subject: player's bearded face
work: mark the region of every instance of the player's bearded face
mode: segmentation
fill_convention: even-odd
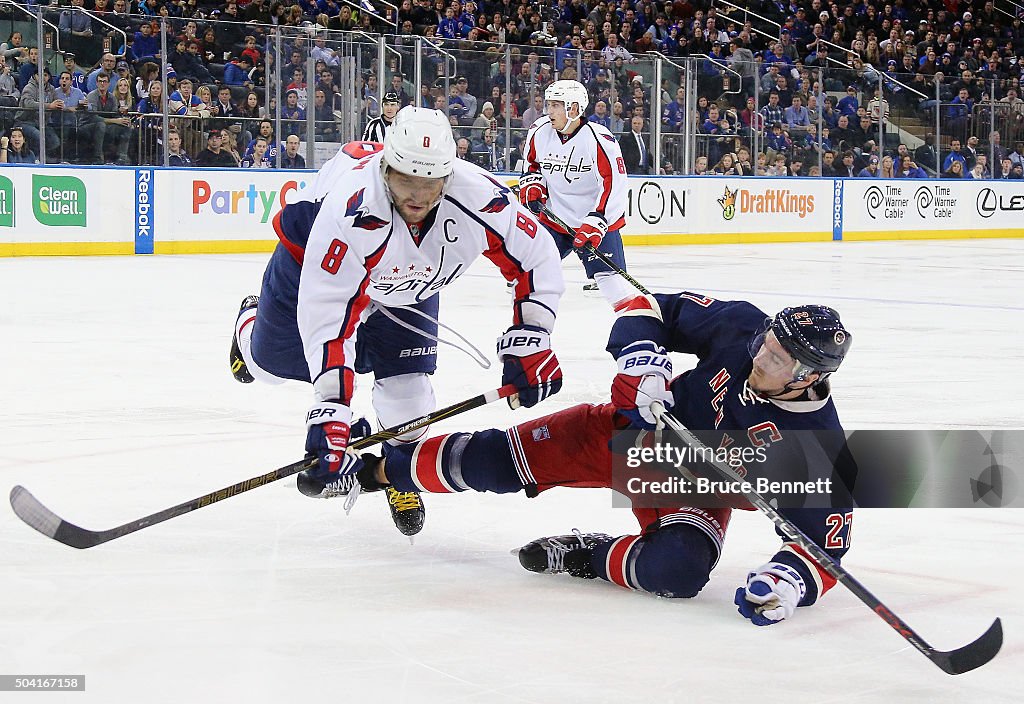
[[[428,178],[413,176],[389,169],[386,176],[392,200],[402,218],[408,223],[417,223],[423,221],[435,203],[440,199],[444,184],[444,178]]]

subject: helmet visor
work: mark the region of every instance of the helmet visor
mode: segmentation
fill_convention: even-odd
[[[752,360],[765,372],[771,375],[787,374],[793,379],[801,379],[814,372],[810,367],[800,362],[790,355],[776,339],[774,346],[777,351],[766,345],[766,338],[771,331],[762,331],[751,338],[748,344],[748,351]],[[770,320],[765,323],[770,324]]]

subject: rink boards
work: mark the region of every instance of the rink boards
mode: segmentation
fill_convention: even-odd
[[[631,245],[706,244],[923,239],[1024,238],[1024,181],[981,181],[728,177],[648,177],[630,176],[623,241]],[[0,256],[217,253],[269,252],[277,241],[271,221],[305,184],[309,171],[11,166],[0,171]],[[514,185],[516,176],[507,176],[504,182]]]

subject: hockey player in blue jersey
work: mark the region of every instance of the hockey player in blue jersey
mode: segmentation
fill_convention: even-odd
[[[608,447],[615,431],[629,427],[654,429],[656,421],[654,403],[664,404],[675,418],[699,434],[711,448],[746,443],[788,463],[805,461],[806,446],[795,431],[820,431],[842,439],[842,429],[831,397],[828,377],[840,367],[852,340],[835,310],[817,305],[787,308],[773,317],[744,301],[721,301],[687,292],[634,298],[614,323],[607,348],[619,363],[610,405],[581,405],[504,430],[446,434],[398,449],[381,462],[367,458],[357,478],[369,488],[390,485],[404,491],[456,492],[470,490],[535,495],[553,487],[613,487],[612,452]],[[518,550],[522,566],[532,571],[604,579],[624,587],[671,597],[693,597],[701,590],[718,560],[731,512],[729,505],[707,508],[687,504],[658,509],[633,505],[642,532],[617,537],[581,533],[537,539]],[[786,540],[764,565],[752,569],[734,599],[741,614],[757,625],[769,625],[792,616],[796,607],[811,605],[836,583],[799,545]],[[781,509],[784,515],[837,560],[848,550],[852,512],[847,502],[824,508]],[[669,351],[697,356],[695,367],[673,378]]]

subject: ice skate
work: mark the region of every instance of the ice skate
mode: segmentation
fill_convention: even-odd
[[[229,357],[231,372],[234,378],[241,383],[252,383],[254,378],[247,368],[238,343],[239,326],[243,318],[249,311],[253,311],[258,305],[259,297],[254,295],[249,295],[241,303],[236,320]]]
[[[520,548],[516,552],[522,566],[529,571],[546,574],[568,573],[572,576],[581,578],[592,579],[597,576],[590,565],[590,556],[592,548],[601,543],[612,540],[611,536],[599,533],[582,533],[578,530],[574,529],[572,534],[539,538]]]

